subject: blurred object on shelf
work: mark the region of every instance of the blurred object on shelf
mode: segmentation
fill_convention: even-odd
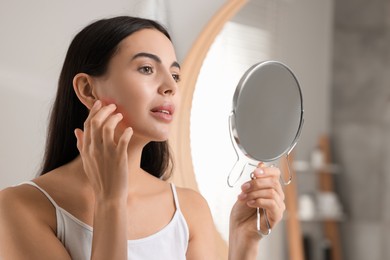
[[[332,174],[336,174],[340,173],[341,169],[341,168],[339,165],[330,163],[331,164],[324,164],[319,168],[314,167],[310,162],[301,160],[297,160],[292,163],[293,167],[296,172],[301,172],[306,173],[304,172],[310,173],[314,173],[319,171],[326,172]]]
[[[327,191],[328,192],[323,191],[325,192],[320,192],[316,194],[317,198],[317,211],[319,216],[326,219],[330,219],[334,220],[341,219],[343,215],[343,209],[338,197],[335,192]]]
[[[313,220],[315,218],[316,214],[316,208],[314,200],[312,195],[307,194],[303,194],[299,196],[298,205],[298,211],[299,219],[303,221]]]
[[[311,166],[314,170],[318,170],[323,168],[325,165],[325,158],[323,153],[319,147],[317,147],[311,152],[310,157],[310,162]]]
[[[318,192],[314,195],[310,194],[303,194],[299,196],[298,203],[298,214],[299,220],[304,221],[326,221],[330,220],[335,221],[341,221],[345,220],[345,216],[343,212],[343,208],[337,196],[334,192]]]

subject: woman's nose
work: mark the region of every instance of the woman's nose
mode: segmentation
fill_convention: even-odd
[[[177,84],[175,80],[173,79],[172,75],[168,74],[170,75],[166,75],[159,88],[159,93],[163,95],[175,95],[177,88]]]

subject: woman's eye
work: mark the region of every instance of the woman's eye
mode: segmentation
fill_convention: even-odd
[[[138,69],[141,73],[145,74],[149,75],[147,74],[152,74],[153,72],[153,68],[150,66],[144,66]]]
[[[179,74],[172,74],[172,76],[175,81],[176,82],[180,82],[181,78]]]

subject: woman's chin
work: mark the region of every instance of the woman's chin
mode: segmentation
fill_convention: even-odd
[[[157,138],[154,140],[152,141],[157,142],[163,142],[168,141],[168,136],[164,136]]]
[[[162,142],[167,141],[170,135],[170,131],[167,130],[169,129],[157,129],[159,130],[150,133],[151,141],[160,142]]]
[[[132,139],[135,141],[136,140],[138,140],[138,142],[141,142],[146,144],[150,142],[163,142],[167,141],[169,136],[168,134],[164,134],[150,135],[148,136],[134,132]]]

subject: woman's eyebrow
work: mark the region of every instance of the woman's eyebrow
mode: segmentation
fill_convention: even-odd
[[[175,61],[171,64],[171,67],[177,67],[179,70],[181,68],[179,63]]]
[[[156,55],[151,53],[141,52],[134,55],[131,60],[138,59],[136,58],[144,57],[152,59],[158,63],[162,63],[161,59]],[[171,65],[171,67],[176,67],[180,69],[180,66],[178,62],[174,61]]]
[[[135,54],[132,58],[132,60],[134,60],[141,57],[146,57],[154,60],[159,63],[162,63],[161,59],[156,55],[154,54],[142,52]]]

